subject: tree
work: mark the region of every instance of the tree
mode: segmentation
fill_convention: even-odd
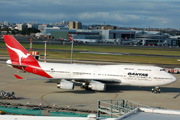
[[[35,33],[40,32],[40,31],[34,28],[27,28],[23,30],[22,29],[21,34],[26,35],[30,35],[31,33]]]

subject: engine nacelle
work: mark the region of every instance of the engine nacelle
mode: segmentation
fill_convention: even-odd
[[[103,83],[95,81],[91,81],[91,82],[88,87],[92,89],[93,90],[101,91],[105,91],[106,89],[106,85]]]
[[[61,81],[58,85],[57,83],[57,88],[65,89],[70,90],[74,90],[74,83],[66,80],[61,80]]]

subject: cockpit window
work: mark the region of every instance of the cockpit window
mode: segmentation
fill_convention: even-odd
[[[160,69],[160,71],[165,71],[165,69]]]

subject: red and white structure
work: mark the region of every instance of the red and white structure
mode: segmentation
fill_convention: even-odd
[[[28,72],[39,75],[47,78],[45,79],[55,81],[58,83],[57,86],[58,88],[72,90],[74,89],[74,82],[82,83],[82,88],[103,91],[106,89],[106,84],[128,85],[131,86],[159,86],[169,84],[174,82],[178,79],[172,75],[166,72],[163,68],[155,66],[135,65],[94,65],[76,64],[54,63],[40,62],[38,61],[31,55],[29,53],[13,36],[9,35],[4,35],[5,44],[6,44],[10,57],[11,60],[7,60],[7,64],[10,65],[15,68]]]

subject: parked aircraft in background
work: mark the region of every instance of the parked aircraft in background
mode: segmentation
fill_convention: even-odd
[[[97,43],[98,41],[94,39],[73,39],[71,35],[70,34],[68,35],[70,40],[78,43]]]
[[[13,67],[21,70],[39,75],[45,77],[49,80],[55,81],[58,83],[57,86],[58,88],[72,90],[74,89],[74,82],[82,83],[82,88],[103,91],[106,89],[106,84],[116,84],[120,85],[139,86],[159,86],[168,84],[172,83],[176,81],[176,77],[166,72],[163,68],[155,66],[135,65],[96,65],[76,64],[54,63],[40,62],[33,58],[29,53],[13,36],[9,35],[3,35],[10,57],[11,60],[7,60],[7,64],[12,66]]]

